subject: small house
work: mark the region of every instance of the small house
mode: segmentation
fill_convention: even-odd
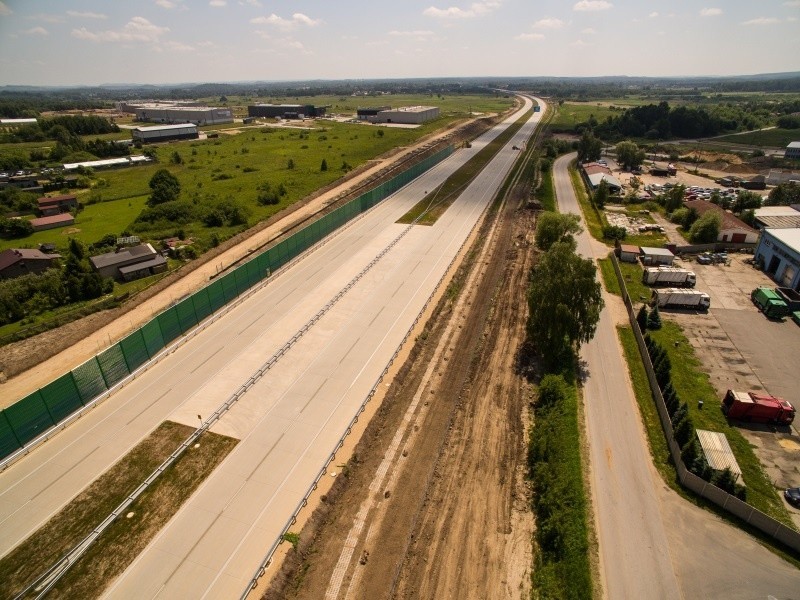
[[[735,456],[724,433],[705,430],[697,429],[696,434],[701,447],[704,458],[711,469],[715,472],[721,472],[728,469],[737,481],[741,479],[742,473]]]
[[[626,244],[621,244],[618,249],[618,256],[620,261],[625,262],[632,263],[636,263],[639,257],[640,253],[640,249],[638,246]]]
[[[117,251],[94,256],[89,259],[94,269],[104,277],[110,277],[120,281],[130,281],[165,271],[167,270],[167,260],[153,248],[152,244],[142,244],[137,246],[118,249]]]
[[[40,231],[50,229],[58,228],[74,224],[75,218],[69,213],[64,213],[37,218],[30,221],[34,231]]]
[[[33,273],[40,273],[54,266],[56,261],[61,257],[57,254],[47,254],[35,249],[8,249],[0,253],[0,279],[9,279]]]
[[[77,196],[73,194],[67,194],[50,197],[42,197],[37,200],[37,209],[40,216],[51,216],[70,212],[76,209],[78,205],[77,200]]]

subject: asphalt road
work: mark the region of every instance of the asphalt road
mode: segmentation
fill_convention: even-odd
[[[239,445],[191,498],[107,593],[112,597],[235,597],[240,593],[379,376],[519,154],[510,148],[529,138],[540,112],[514,136],[434,227],[413,227],[340,299],[223,418],[212,430],[239,438]],[[505,128],[517,115],[455,154],[362,217],[291,268],[273,278],[269,284],[81,420],[0,475],[0,523],[4,529],[0,553],[8,552],[166,418],[197,425],[199,415],[206,417],[406,229],[395,221]]]
[[[642,598],[800,598],[800,572],[761,546],[752,538],[712,514],[686,502],[667,487],[653,467],[643,427],[610,310],[604,307],[594,340],[582,347],[581,357],[585,364],[584,399],[591,466],[590,476],[598,535],[601,577],[607,597],[613,599]],[[582,215],[566,168],[576,154],[560,157],[554,164],[554,180],[560,211]],[[577,237],[579,254],[595,259],[607,256],[608,249],[597,243],[584,231]]]

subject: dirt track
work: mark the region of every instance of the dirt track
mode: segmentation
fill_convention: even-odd
[[[420,340],[356,451],[356,459],[348,465],[345,488],[327,505],[323,524],[316,530],[302,530],[299,552],[293,552],[265,598],[517,598],[529,595],[533,522],[525,470],[527,416],[531,390],[517,368],[517,354],[525,335],[525,284],[532,254],[533,214],[514,201],[506,206],[493,233],[485,225],[479,237],[485,248],[469,253],[473,271],[456,285],[463,288],[456,303],[446,297],[424,340]]]

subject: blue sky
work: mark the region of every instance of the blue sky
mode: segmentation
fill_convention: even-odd
[[[164,83],[228,81],[461,76],[731,75],[800,70],[800,0],[762,0],[758,2],[735,0],[487,0],[475,2],[452,0],[333,1],[204,0],[0,0],[0,84],[69,85],[115,83]]]

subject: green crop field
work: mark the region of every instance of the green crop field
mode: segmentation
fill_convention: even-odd
[[[800,129],[789,129],[776,128],[726,136],[714,138],[715,141],[754,146],[763,146],[768,147],[785,148],[791,141],[800,141]]]

